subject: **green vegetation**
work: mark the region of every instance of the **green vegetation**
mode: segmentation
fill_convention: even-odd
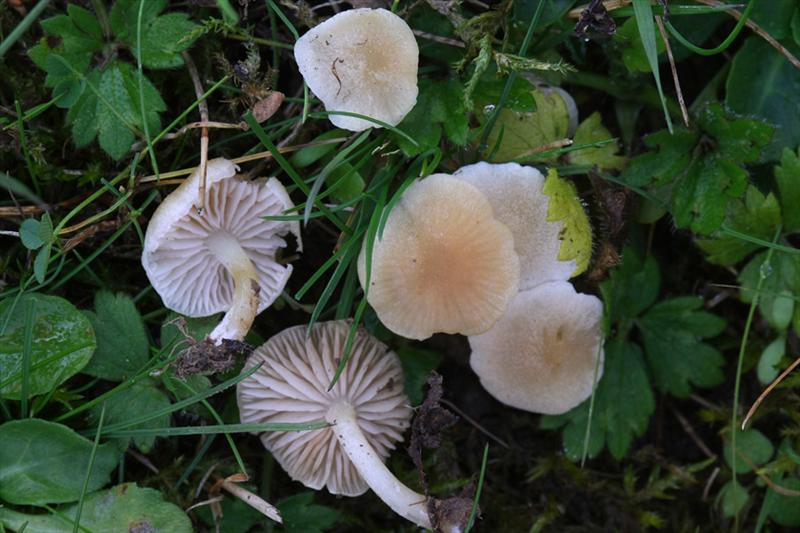
[[[430,372],[442,374],[445,404],[460,420],[437,437],[439,446],[410,458],[401,443],[387,462],[402,483],[438,496],[480,494],[472,531],[777,531],[800,528],[800,370],[792,369],[800,356],[800,7],[795,0],[744,0],[738,23],[723,3],[695,0],[607,2],[613,9],[574,0],[410,1],[368,2],[394,11],[414,29],[420,50],[418,103],[400,124],[355,132],[337,129],[298,71],[291,48],[299,36],[350,2],[105,0],[58,2],[0,2],[0,460],[0,531],[227,531],[415,531],[370,494],[344,499],[294,483],[263,448],[256,432],[319,429],[323,421],[240,424],[235,392],[244,359],[221,371],[182,376],[175,363],[210,332],[220,317],[185,318],[165,308],[140,265],[145,232],[155,206],[200,163],[200,139],[208,136],[208,156],[234,159],[248,177],[275,176],[285,185],[296,207],[270,219],[300,222],[304,246],[290,242],[279,259],[295,269],[281,297],[258,317],[245,341],[254,347],[288,326],[349,317],[398,352],[406,374],[405,389],[414,407],[423,404]],[[506,407],[486,393],[469,367],[469,345],[460,335],[438,335],[418,343],[393,334],[381,324],[359,283],[358,255],[382,235],[389,214],[415,179],[481,161],[516,162],[541,169],[554,198],[552,219],[570,221],[562,259],[577,259],[579,274],[572,281],[580,292],[601,296],[605,307],[603,375],[590,398],[564,415],[544,416]],[[226,479],[276,506],[285,520],[280,526],[223,489]],[[581,204],[593,229],[590,242]]]

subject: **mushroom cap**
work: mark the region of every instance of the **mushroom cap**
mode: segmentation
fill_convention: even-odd
[[[242,423],[295,422],[301,423],[324,420],[330,405],[338,401],[348,401],[354,408],[360,428],[382,459],[387,457],[408,426],[412,411],[403,388],[404,380],[399,358],[388,347],[360,328],[356,332],[350,359],[333,389],[327,390],[334,376],[351,327],[350,320],[315,323],[308,334],[306,325],[291,327],[279,333],[253,352],[245,364],[245,371],[261,363],[261,368],[237,384],[237,399]],[[287,432],[265,432],[260,436],[264,445],[292,478],[313,489],[327,488],[332,494],[359,496],[369,488],[340,446],[339,441],[329,426],[318,430]]]
[[[603,304],[596,296],[577,293],[569,282],[559,281],[543,284],[531,290],[520,292],[510,305],[507,312],[492,329],[481,335],[468,337],[472,351],[470,363],[485,389],[498,400],[508,405],[528,411],[552,415],[564,413],[578,405],[591,395],[597,361],[599,356],[597,381],[601,376],[603,367],[602,330]]]
[[[299,223],[266,221],[260,217],[281,214],[293,204],[281,183],[277,179],[247,181],[235,175],[238,167],[229,160],[220,158],[207,162],[207,194],[204,213],[198,216],[196,204],[199,197],[200,167],[161,203],[152,216],[147,229],[142,256],[142,263],[151,283],[167,307],[184,315],[194,317],[206,316],[229,310],[233,293],[233,277],[205,244],[209,237],[227,234],[234,237],[253,263],[257,274],[260,288],[258,313],[262,311],[274,301],[283,289],[292,271],[292,265],[279,265],[275,259],[276,251],[287,244],[280,236],[292,232],[301,248]]]
[[[543,193],[544,176],[535,168],[514,163],[496,164],[481,162],[458,169],[454,176],[478,188],[488,199],[498,220],[509,228],[514,238],[514,245],[520,259],[520,290],[527,290],[547,281],[568,280],[576,269],[576,260],[562,261],[558,259],[562,243],[560,235],[563,225],[561,221],[548,221],[548,211],[550,204],[550,197]]]
[[[384,9],[359,8],[341,12],[308,31],[295,44],[294,51],[299,70],[311,90],[321,100],[328,111],[345,111],[365,115],[393,125],[398,124],[415,105],[418,92],[417,75],[419,50],[413,32],[402,18]],[[357,131],[379,126],[372,122],[350,116],[332,115],[328,118],[337,127]]]
[[[511,233],[506,226],[494,218],[491,204],[480,191],[466,182],[445,174],[434,174],[409,186],[387,217],[382,238],[376,237],[373,246],[370,283],[367,298],[384,325],[397,334],[414,339],[424,339],[437,332],[469,334],[484,333],[498,320],[517,291],[520,265]],[[362,288],[366,283],[366,241],[359,256],[358,273]]]

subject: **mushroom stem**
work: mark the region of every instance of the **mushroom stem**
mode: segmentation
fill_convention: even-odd
[[[421,527],[428,529],[432,528],[428,512],[428,498],[408,488],[393,475],[370,444],[361,430],[356,419],[356,412],[347,401],[338,401],[329,408],[326,415],[326,421],[333,424],[332,429],[343,449],[362,477],[379,498],[400,515]]]
[[[234,292],[231,305],[221,321],[209,335],[209,339],[217,345],[221,344],[223,339],[227,339],[239,341],[244,338],[253,322],[258,310],[260,288],[256,271],[253,263],[239,243],[233,236],[222,230],[209,236],[206,240],[206,245],[233,277],[234,285]]]

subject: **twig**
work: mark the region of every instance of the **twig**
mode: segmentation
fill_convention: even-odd
[[[683,429],[703,453],[709,458],[716,459],[717,455],[712,452],[705,443],[701,440],[688,420],[679,413],[676,409],[672,408],[673,413],[677,418]]]
[[[272,520],[278,523],[283,523],[282,518],[278,509],[257,495],[237,485],[236,482],[243,482],[249,479],[245,474],[235,474],[217,482],[215,486],[219,485],[220,487]]]
[[[527,151],[519,155],[514,159],[521,159],[540,153],[573,145],[573,140],[569,139],[560,139],[562,140],[557,140]]]
[[[759,470],[757,465],[753,462],[751,458],[744,453],[739,449],[737,449],[737,454],[753,471],[760,478],[775,492],[784,496],[796,497],[800,496],[800,491],[787,488],[777,484],[765,474]]]
[[[132,448],[127,448],[126,452],[152,472],[157,474],[161,473],[159,471],[148,458],[143,455]]]
[[[800,363],[800,356],[795,361],[780,374],[759,396],[747,413],[742,423],[742,431],[746,428],[747,424],[761,404],[776,386],[788,376]]]
[[[441,399],[440,402],[446,405],[454,411],[461,417],[471,424],[483,434],[496,442],[503,447],[507,449],[511,447],[504,441],[485,428],[476,421],[467,415],[453,403],[445,399]]]
[[[441,36],[419,30],[413,29],[412,32],[417,36],[428,40],[455,47],[461,48],[465,48],[467,46],[462,41],[455,39]]]
[[[221,502],[224,498],[221,496],[217,496],[194,504],[184,510],[187,513],[197,508],[216,503]]]
[[[607,0],[601,3],[606,11],[610,11],[624,7],[630,4],[632,0]],[[589,4],[584,4],[573,9],[567,14],[571,18],[580,18],[583,12],[588,8]]]
[[[687,128],[689,127],[689,119],[687,107],[686,107],[674,58],[669,40],[669,38],[665,28],[662,16],[655,16],[655,20],[662,38],[665,44],[665,46],[678,99],[684,123]]]
[[[707,501],[711,488],[715,480],[718,476],[720,471],[720,467],[715,467],[708,479],[704,487],[702,495],[702,501]]]
[[[244,123],[227,123],[210,121],[206,122],[195,122],[185,125],[175,132],[173,133],[165,134],[162,138],[162,140],[173,140],[183,135],[192,129],[205,128],[228,129],[248,130],[248,126]],[[146,143],[139,141],[132,146],[131,151],[137,151],[143,148]]]
[[[207,168],[208,154],[209,136],[207,127],[201,127],[201,139],[200,158],[201,178],[198,193],[199,197],[197,207],[197,213],[201,216],[204,210],[207,182]],[[199,74],[193,61],[188,53],[184,51],[182,55],[192,80],[198,102],[198,107],[202,123],[209,123],[209,116],[207,102],[203,97],[204,92]]]
[[[296,151],[304,148],[329,144],[333,144],[346,141],[346,137],[337,138],[300,144],[289,147],[280,148],[279,153],[286,153]],[[264,151],[253,154],[246,155],[230,160],[237,164],[272,157],[273,154],[269,151]],[[160,184],[164,184],[164,180],[166,179],[189,175],[194,171],[194,167],[189,169],[183,169],[170,172],[160,173]],[[149,175],[141,179],[138,183],[144,183],[157,181],[158,177],[154,175]]]

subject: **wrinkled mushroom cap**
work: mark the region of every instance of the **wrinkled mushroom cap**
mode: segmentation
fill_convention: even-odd
[[[265,221],[261,217],[281,214],[293,205],[284,188],[277,179],[247,181],[236,176],[237,166],[229,160],[219,158],[209,161],[207,169],[207,196],[204,214],[198,215],[196,206],[199,196],[200,174],[199,168],[177,189],[167,196],[151,217],[146,234],[141,261],[151,283],[162,299],[165,306],[186,316],[199,317],[229,310],[233,294],[233,277],[216,258],[206,244],[208,239],[224,232],[234,237],[253,263],[257,273],[260,289],[259,312],[269,306],[282,291],[292,271],[292,266],[276,263],[276,251],[287,245],[281,236],[291,232],[296,236],[299,249],[301,243],[298,223]]]
[[[384,9],[361,8],[341,12],[308,31],[294,45],[295,58],[301,73],[309,87],[323,103],[327,111],[345,111],[365,115],[394,125],[398,124],[415,105],[418,91],[417,85],[418,49],[413,33],[403,19]],[[375,123],[354,117],[331,115],[329,120],[338,127],[356,131],[379,126]]]
[[[358,424],[376,452],[385,460],[408,426],[412,412],[403,388],[404,381],[399,358],[382,343],[361,329],[357,331],[350,358],[341,376],[332,390],[327,390],[334,376],[351,327],[350,320],[315,323],[307,337],[307,326],[291,327],[274,336],[252,353],[245,366],[244,372],[263,362],[260,368],[237,385],[237,399],[242,423],[293,422],[299,423],[324,420],[331,403],[343,400],[349,402],[356,412]],[[261,435],[262,442],[291,477],[314,490],[326,487],[333,494],[359,496],[369,488],[342,449],[339,441],[330,427],[317,430],[290,432],[266,432]]]
[[[390,212],[381,238],[376,237],[373,246],[368,300],[385,326],[397,334],[414,339],[424,339],[436,332],[474,334],[485,332],[498,320],[517,291],[520,265],[511,233],[507,227],[495,219],[489,202],[479,190],[467,183],[445,174],[435,174],[411,185]],[[359,257],[359,278],[363,288],[366,283],[366,242]]]
[[[590,397],[597,358],[600,357],[597,380],[602,375],[602,327],[603,305],[595,296],[576,293],[570,282],[559,281],[546,283],[531,290],[520,292],[510,305],[507,312],[491,330],[481,335],[468,337],[472,351],[470,363],[485,389],[497,399],[505,404],[528,411],[553,415],[564,413]]]
[[[520,259],[520,290],[526,290],[547,281],[568,280],[576,268],[575,260],[562,261],[557,258],[562,244],[560,237],[563,222],[548,222],[548,210],[551,198],[543,193],[544,176],[535,168],[514,163],[496,164],[482,162],[460,168],[453,176],[476,187],[488,198],[497,219],[509,228],[514,238],[515,249]]]

